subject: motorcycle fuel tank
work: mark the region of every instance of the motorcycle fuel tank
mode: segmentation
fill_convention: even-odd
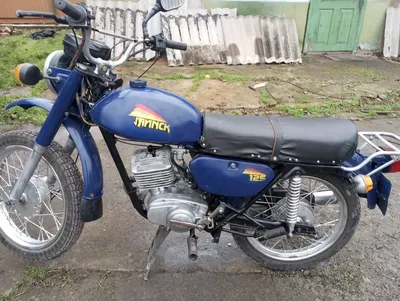
[[[195,106],[185,99],[170,92],[146,86],[146,81],[138,80],[130,81],[130,85],[114,91],[110,93],[96,103],[90,112],[91,119],[98,125],[104,128],[111,133],[130,139],[140,141],[145,141],[157,143],[180,144],[195,144],[200,138],[202,130],[202,116]]]

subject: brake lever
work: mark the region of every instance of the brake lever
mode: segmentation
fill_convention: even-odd
[[[46,12],[28,11],[17,10],[16,13],[17,18],[32,17],[43,18],[52,19],[58,23],[63,24],[68,24],[68,21],[66,17],[59,17],[55,14]]]
[[[60,24],[64,24],[68,25],[69,24],[68,21],[67,17],[63,16],[65,17],[61,17],[55,16],[54,20],[58,23]]]

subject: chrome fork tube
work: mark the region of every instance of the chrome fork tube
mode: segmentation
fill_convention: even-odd
[[[26,164],[23,169],[21,174],[11,192],[10,197],[10,202],[16,202],[20,200],[24,192],[29,181],[33,175],[41,159],[44,152],[47,148],[35,143],[33,150]]]
[[[72,155],[73,151],[75,150],[76,146],[74,142],[71,137],[70,135],[66,143],[65,144],[63,149],[65,153],[69,154],[67,155]]]

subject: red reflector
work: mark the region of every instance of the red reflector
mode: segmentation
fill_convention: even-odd
[[[389,171],[391,173],[400,172],[400,161],[396,161],[398,162],[393,163],[390,168]]]

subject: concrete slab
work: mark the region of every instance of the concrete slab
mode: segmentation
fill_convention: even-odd
[[[361,61],[370,60],[370,57],[366,56],[362,56],[356,55],[350,53],[346,53],[338,54],[330,53],[332,54],[328,54],[322,55],[325,57],[337,62],[348,62]]]

